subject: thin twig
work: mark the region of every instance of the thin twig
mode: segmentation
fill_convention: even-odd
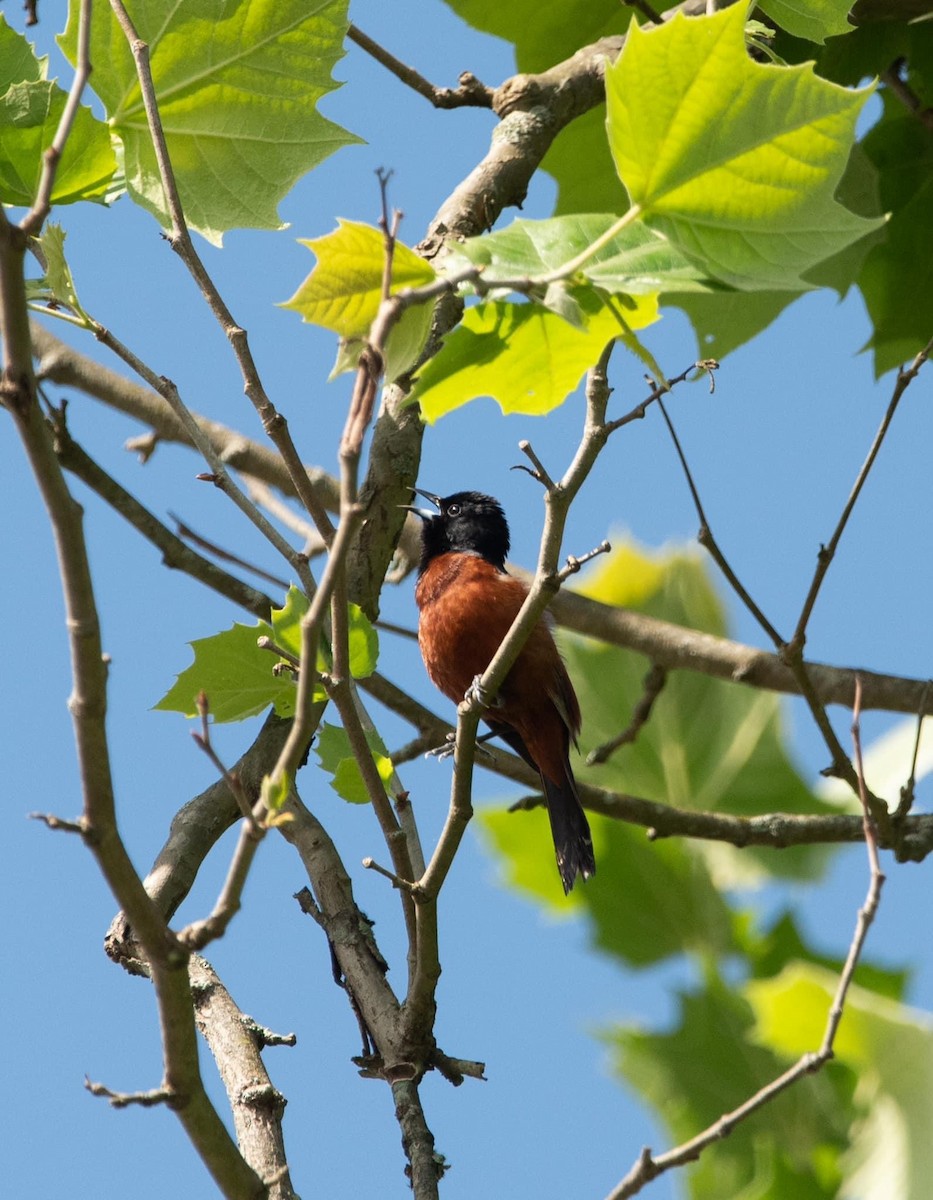
[[[178,537],[207,551],[220,560],[232,563],[278,587],[283,593],[287,592],[289,585],[288,581],[229,551],[199,534],[193,529],[179,516],[169,511],[168,515],[174,521]]]
[[[194,246],[184,213],[162,123],[150,65],[149,47],[139,36],[122,0],[110,0],[111,6],[125,36],[133,56],[150,135],[171,224],[170,244],[192,275],[211,311],[229,340],[241,372],[245,393],[258,413],[265,430],[276,446],[288,470],[296,491],[324,540],[329,543],[333,536],[333,526],[302,465],[284,417],[276,410],[267,396],[249,347],[247,332],[235,320]]]
[[[633,711],[631,720],[624,730],[594,749],[587,755],[586,762],[590,766],[606,762],[617,749],[634,742],[649,719],[653,710],[654,704],[664,687],[667,677],[666,669],[655,662],[643,680],[643,692]]]
[[[50,210],[52,192],[58,168],[79,109],[82,96],[91,72],[90,53],[90,27],[92,0],[80,0],[78,19],[75,71],[65,104],[52,142],[44,152],[42,171],[33,205],[22,221],[20,226],[25,233],[33,237],[37,236]]]
[[[906,108],[929,130],[933,131],[933,108],[924,105],[919,97],[909,86],[903,78],[900,73],[904,63],[904,59],[898,59],[887,69],[881,72],[880,79]]]
[[[449,109],[466,106],[492,108],[494,90],[484,86],[471,74],[467,72],[460,75],[460,86],[456,89],[435,86],[417,71],[404,63],[357,27],[351,23],[347,31],[347,37],[414,91],[428,100],[438,109]]]
[[[699,542],[710,553],[736,594],[767,635],[779,649],[783,647],[784,640],[762,611],[741,582],[722,552],[712,533],[706,514],[684,452],[671,419],[659,394],[656,399],[677,454],[700,522],[700,529],[697,536]]]
[[[85,1089],[95,1096],[106,1098],[113,1107],[120,1108],[131,1106],[151,1107],[163,1104],[170,1104],[175,1100],[176,1096],[174,1089],[164,1087],[152,1089],[144,1092],[127,1093],[114,1091],[100,1083],[93,1082],[86,1076],[85,1081]]]
[[[714,371],[719,369],[719,363],[712,358],[695,362],[678,375],[670,378],[654,387],[648,397],[633,409],[621,417],[607,423],[606,428],[607,436],[631,422],[643,419],[649,406],[658,401],[678,384],[684,382],[696,371],[706,372],[712,382]]]
[[[884,879],[878,860],[877,832],[865,783],[860,739],[861,687],[857,679],[853,711],[852,734],[862,808],[862,819],[870,872],[868,892],[857,914],[855,930],[828,1012],[824,1033],[819,1049],[803,1054],[792,1067],[757,1092],[736,1109],[725,1114],[700,1134],[679,1146],[656,1157],[646,1147],[621,1183],[609,1195],[608,1200],[625,1200],[639,1192],[649,1182],[668,1170],[696,1160],[704,1150],[730,1134],[735,1127],[805,1076],[817,1072],[834,1057],[834,1043],[844,1011],[846,999],[871,924],[877,911]]]
[[[98,465],[73,438],[65,422],[65,404],[59,409],[50,408],[55,452],[65,469],[80,479],[162,553],[162,560],[167,567],[181,570],[263,620],[268,620],[273,603],[270,597],[230,574],[189,547]]]
[[[915,358],[909,369],[899,371],[892,395],[866,458],[860,470],[829,542],[820,548],[817,558],[817,566],[801,611],[790,645],[792,649],[802,649],[805,643],[807,627],[823,581],[835,554],[849,519],[883,443],[902,396],[933,349],[933,338]]]
[[[917,717],[917,725],[909,775],[907,781],[900,790],[899,801],[894,815],[895,820],[899,821],[910,812],[915,798],[916,772],[930,686],[933,685],[933,680],[929,680],[924,690]]]

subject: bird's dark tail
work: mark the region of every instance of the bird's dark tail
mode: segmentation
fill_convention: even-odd
[[[585,880],[595,874],[596,866],[590,829],[584,810],[581,804],[568,766],[564,782],[560,785],[554,784],[542,775],[546,803],[559,871],[566,895],[571,891],[578,875]]]

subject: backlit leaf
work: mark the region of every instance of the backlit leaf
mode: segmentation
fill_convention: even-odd
[[[609,140],[620,178],[647,221],[714,277],[743,288],[769,290],[807,287],[801,274],[879,225],[844,208],[833,198],[854,141],[855,123],[871,89],[853,92],[816,77],[810,65],[788,68],[756,63],[747,56],[744,33],[745,7],[736,4],[712,15],[689,19],[679,14],[662,27],[647,31],[633,25],[620,58],[606,72]]]
[[[337,86],[330,73],[344,53],[347,0],[164,0],[134,5],[132,15],[139,37],[147,43],[160,116],[185,214],[190,226],[218,245],[224,232],[235,227],[281,229],[277,206],[296,181],[337,149],[359,140],[319,114],[317,103]],[[91,32],[91,58],[108,69],[93,72],[90,83],[104,103],[112,131],[122,142],[127,184],[132,197],[168,227],[170,221],[133,60],[127,41],[108,4],[96,7]],[[65,54],[75,62],[78,6],[73,4],[67,29],[60,41]]]

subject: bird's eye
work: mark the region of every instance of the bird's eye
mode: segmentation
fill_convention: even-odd
[[[449,516],[455,517],[461,514],[461,504],[455,503],[449,506],[447,510],[448,517]]]

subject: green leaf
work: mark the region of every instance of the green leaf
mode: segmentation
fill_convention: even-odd
[[[282,773],[277,780],[272,775],[265,775],[262,780],[261,791],[261,799],[267,810],[271,813],[277,813],[284,805],[288,799],[292,787],[293,779],[286,773]],[[266,822],[273,825],[277,822]]]
[[[630,1029],[615,1029],[607,1035],[615,1049],[617,1068],[629,1084],[649,1100],[675,1144],[688,1139],[732,1110],[781,1073],[785,1062],[770,1047],[751,1045],[748,1037],[753,1024],[752,1008],[724,982],[709,972],[703,990],[681,995],[677,1024],[669,1033],[646,1033]],[[803,1079],[731,1131],[730,1136],[707,1150],[687,1178],[691,1197],[738,1197],[759,1200],[834,1200],[840,1177],[838,1157],[845,1145],[847,1108],[853,1082],[849,1073],[835,1065],[830,1072]]]
[[[292,297],[281,306],[297,311],[306,322],[322,326],[346,339],[365,338],[377,314],[381,300],[385,255],[385,242],[382,232],[373,226],[339,219],[337,230],[320,238],[299,241],[316,255],[317,265]],[[436,277],[432,266],[402,243],[396,242],[393,258],[391,293],[410,287],[414,288],[431,283]]]
[[[747,816],[769,812],[828,813],[836,810],[810,790],[787,754],[780,698],[689,672],[671,673],[635,743],[622,747],[605,764],[580,768],[578,777],[587,782],[682,807]],[[721,636],[727,633],[724,609],[703,564],[693,552],[651,555],[613,539],[618,548],[585,578],[580,590],[595,600],[634,609],[674,623]],[[640,655],[576,636],[563,642],[566,661],[580,698],[585,720],[579,746],[584,755],[626,727],[643,690],[643,678],[649,665]],[[794,847],[775,855],[774,851],[698,842],[689,851],[702,857],[719,887],[750,885],[774,875],[809,879],[819,874],[829,852],[823,847]]]
[[[302,651],[301,622],[309,607],[308,599],[301,590],[292,584],[288,590],[283,607],[271,611],[272,634],[276,643],[299,659]]]
[[[865,258],[858,280],[874,329],[868,345],[873,349],[876,376],[909,361],[929,340],[933,326],[933,276],[929,251],[933,194],[933,141],[928,130],[894,98],[885,94],[882,118],[864,138],[864,152],[877,170],[882,201],[892,214],[882,234]]]
[[[829,37],[847,33],[854,28],[847,19],[853,0],[761,0],[760,8],[776,24],[796,37],[821,44]]]
[[[42,234],[38,240],[46,260],[46,282],[54,300],[69,309],[82,319],[86,327],[90,328],[93,323],[81,304],[78,298],[72,274],[64,254],[65,231],[56,223],[50,221],[45,224]]]
[[[460,325],[445,341],[441,350],[419,374],[411,398],[421,404],[422,415],[429,424],[477,396],[492,396],[506,413],[545,414],[560,404],[579,384],[587,370],[595,363],[607,343],[624,332],[613,312],[600,305],[587,314],[586,328],[582,331],[554,313],[534,304],[511,304],[500,301],[488,301],[467,309]],[[656,296],[640,297],[633,308],[626,311],[625,320],[631,328],[642,328],[657,319]]]
[[[349,668],[354,679],[366,678],[372,674],[377,664],[379,649],[378,634],[375,628],[361,608],[351,601],[348,606]]]
[[[331,786],[345,801],[359,804],[368,803],[370,798],[351,748],[348,736],[342,727],[324,723],[321,727],[314,747],[323,769],[332,775]],[[366,730],[366,738],[383,785],[388,786],[393,774],[393,766],[383,741],[375,730]]]
[[[784,309],[800,296],[800,292],[750,292],[726,291],[700,296],[682,294],[670,297],[670,303],[687,315],[695,332],[700,356],[722,360],[729,353],[748,342],[773,323]]]
[[[57,84],[46,80],[47,58],[37,59],[28,41],[8,26],[0,15],[0,200],[6,204],[27,207],[33,203],[43,168],[43,154],[53,141],[68,96]],[[107,128],[83,106],[77,110],[71,132],[57,170],[51,197],[53,204],[71,203],[80,200],[103,200],[107,195],[117,166]]]
[[[349,667],[353,678],[364,678],[372,673],[377,663],[379,648],[377,631],[359,606],[351,602],[348,606]],[[302,648],[301,623],[309,608],[309,602],[301,590],[292,584],[282,608],[272,610],[272,633],[275,643],[297,658],[301,658]],[[322,649],[317,660],[317,669],[322,672],[331,670],[332,658],[329,648]],[[323,691],[318,698],[323,699]],[[257,637],[260,631],[257,627]]]
[[[853,143],[856,118],[872,89],[852,92],[815,77],[811,65],[787,68],[755,63],[747,57],[744,35],[745,6],[734,5],[713,15],[689,19],[679,14],[662,27],[647,32],[633,26],[619,60],[606,72],[609,140],[620,178],[645,219],[714,277],[748,290],[782,290],[808,287],[801,274],[881,224],[853,214],[833,198]]]
[[[337,149],[360,140],[318,114],[317,103],[336,87],[330,72],[342,56],[347,23],[346,0],[187,0],[149,0],[133,9],[138,36],[147,44],[161,120],[188,225],[219,245],[224,232],[235,227],[281,229],[277,206],[296,181]],[[132,57],[126,40],[109,6],[100,6],[91,28],[92,61],[106,65],[92,74],[91,84],[103,102],[114,134],[121,140],[129,193],[167,228],[170,221]],[[75,62],[78,6],[74,4],[61,43],[63,51]]]
[[[434,303],[423,303],[408,306],[393,326],[386,341],[385,360],[385,380],[391,383],[408,373],[420,358],[430,333],[434,309]],[[366,343],[365,337],[340,340],[336,362],[328,377],[329,382],[345,372],[357,370],[362,350]]]
[[[803,940],[793,915],[789,912],[783,912],[765,933],[749,933],[745,947],[753,978],[772,980],[788,965],[805,961],[830,971],[837,979],[843,968],[844,959],[817,953]],[[909,971],[882,967],[863,958],[856,969],[855,982],[877,994],[895,1001],[902,1000],[911,977]]]
[[[545,275],[558,270],[595,242],[618,220],[614,214],[584,214],[542,220],[518,219],[502,231],[484,236],[468,239],[453,250],[445,265],[447,273],[455,272],[466,262],[482,267],[484,285],[494,287],[497,281]],[[703,276],[702,272],[662,235],[641,224],[635,223],[625,229],[594,255],[577,274],[607,292],[634,295],[651,295],[660,292],[722,291],[722,285]]]
[[[926,1194],[933,1171],[933,1142],[928,1134],[933,1116],[933,1018],[854,985],[850,988],[834,1047],[837,1060],[859,1072],[858,1103],[865,1116],[852,1130],[852,1143],[844,1161],[846,1176],[842,1193],[866,1200],[889,1200],[890,1196],[919,1197]],[[809,963],[790,964],[777,978],[756,980],[746,985],[745,994],[756,1016],[756,1036],[759,1043],[789,1058],[819,1046],[839,977]]]
[[[4,15],[0,13],[0,95],[13,84],[22,82],[43,80],[47,78],[48,56],[37,57],[32,46],[25,37],[9,26]]]
[[[158,710],[180,712],[189,717],[197,716],[197,698],[201,690],[207,695],[211,717],[218,723],[237,721],[261,713],[273,703],[278,714],[284,717],[294,715],[296,686],[289,675],[275,675],[276,655],[257,647],[257,637],[271,635],[271,627],[262,622],[252,627],[236,624],[225,632],[191,642],[195,661],[177,676],[176,682],[154,707]]]

